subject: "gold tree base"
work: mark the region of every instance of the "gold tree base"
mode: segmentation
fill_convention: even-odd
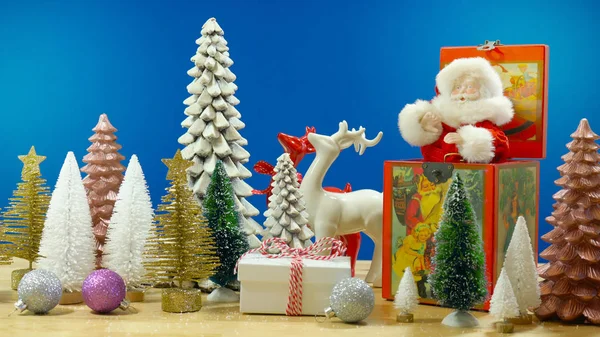
[[[78,304],[83,302],[83,298],[81,292],[63,292],[63,294],[60,300],[59,304],[62,305],[67,305]]]
[[[531,314],[527,314],[525,315],[512,318],[510,318],[506,321],[515,325],[525,325],[532,324],[533,320],[532,321],[532,316]]]
[[[202,306],[202,292],[198,289],[188,289],[173,288],[169,289],[164,289],[162,293],[162,310],[166,312],[175,313],[195,312],[200,310]]]
[[[499,333],[513,333],[514,331],[514,324],[507,322],[500,322],[496,323],[496,331]]]
[[[13,290],[17,290],[20,282],[24,275],[33,270],[34,269],[16,269],[18,270],[13,270],[11,274],[11,289]]]
[[[144,292],[138,291],[127,291],[126,295],[126,299],[130,302],[143,302],[145,297]]]
[[[412,323],[414,322],[414,318],[413,314],[405,314],[399,313],[401,314],[397,314],[396,321],[400,323]]]

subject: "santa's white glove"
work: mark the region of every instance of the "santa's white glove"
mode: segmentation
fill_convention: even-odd
[[[425,131],[437,133],[437,132],[441,132],[442,129],[441,120],[439,117],[431,112],[426,112],[428,113],[425,113],[420,122],[421,126]]]
[[[457,133],[455,132],[451,132],[453,133],[448,133],[444,138],[444,142],[446,142],[448,144],[454,144],[459,145],[463,143],[464,141],[462,137]]]

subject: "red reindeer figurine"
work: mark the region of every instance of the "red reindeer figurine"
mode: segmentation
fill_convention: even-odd
[[[300,137],[291,136],[283,133],[279,133],[277,139],[284,149],[284,152],[289,154],[294,166],[296,168],[306,154],[310,154],[315,152],[314,148],[308,140],[308,134],[316,132],[315,127],[306,127],[306,132],[304,136]],[[351,266],[352,276],[355,276],[355,265],[360,247],[361,237],[361,233],[353,233],[355,234],[344,235],[339,238],[347,247],[347,254],[351,259]],[[260,195],[266,195],[268,205],[268,199],[271,195],[273,176],[275,175],[274,166],[264,161],[259,161],[254,166],[254,170],[258,173],[271,176],[271,180],[268,187],[263,190],[253,190],[253,194]],[[352,191],[351,186],[348,182],[344,190],[334,187],[326,187],[325,190],[336,193],[346,193]],[[302,180],[301,173],[297,173],[299,184]]]

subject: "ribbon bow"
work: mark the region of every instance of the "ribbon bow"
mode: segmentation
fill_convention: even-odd
[[[281,258],[292,257],[290,275],[288,300],[286,310],[286,315],[291,316],[298,316],[302,315],[303,279],[303,259],[320,260],[330,260],[336,257],[344,256],[346,249],[345,245],[340,241],[329,237],[318,240],[313,244],[306,248],[292,248],[282,239],[277,237],[268,239],[262,243],[261,247],[250,250],[241,256],[236,265],[234,273],[237,273],[239,262],[248,254],[259,252],[264,256],[268,258]],[[325,251],[329,251],[329,255],[321,255]],[[280,253],[270,253],[276,250]]]

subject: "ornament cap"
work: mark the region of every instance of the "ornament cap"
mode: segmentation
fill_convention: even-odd
[[[125,299],[120,303],[119,307],[121,310],[125,310],[124,311],[129,309],[130,307],[130,301],[129,301],[126,299]]]
[[[23,301],[22,299],[19,299],[14,305],[17,311],[18,309],[20,313],[24,311],[27,310],[27,306]]]
[[[324,310],[325,316],[329,319],[330,319],[336,316],[336,315],[332,308],[330,307],[329,307]]]

